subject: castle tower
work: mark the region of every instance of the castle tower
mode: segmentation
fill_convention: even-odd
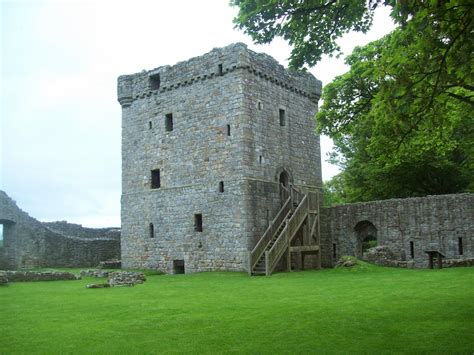
[[[321,187],[321,175],[319,137],[315,134],[315,116],[322,83],[307,73],[289,72],[268,55],[255,53],[240,42],[172,66],[165,66],[131,75],[120,76],[118,80],[118,100],[122,107],[122,265],[126,268],[155,268],[174,273],[215,270],[248,270],[249,252],[256,244],[281,206],[281,184],[294,186],[305,191],[315,191]]]

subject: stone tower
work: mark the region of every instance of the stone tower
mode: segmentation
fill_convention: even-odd
[[[215,270],[243,271],[248,269],[249,252],[255,245],[281,206],[281,184],[314,191],[321,187],[320,147],[314,120],[322,84],[310,74],[287,71],[270,56],[253,52],[240,42],[172,66],[165,66],[118,78],[118,100],[122,107],[122,265],[126,268],[152,268],[176,273]]]

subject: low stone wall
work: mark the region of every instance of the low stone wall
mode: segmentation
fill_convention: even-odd
[[[45,271],[46,272],[26,271],[0,271],[1,279],[6,278],[8,282],[17,282],[40,281],[48,281],[71,280],[77,280],[81,278],[71,273],[67,272]]]
[[[31,217],[19,208],[13,200],[4,192],[0,190],[0,222],[3,226],[3,246],[0,250],[0,269],[29,269],[41,267],[95,267],[102,261],[112,259],[120,259],[120,238],[117,228],[104,229],[96,233],[90,233],[91,229],[76,225],[63,222],[44,224]],[[77,236],[63,234],[60,229],[73,233]],[[55,226],[55,230],[50,229],[47,225]]]
[[[361,257],[365,237],[374,237],[379,245],[389,248],[393,255],[393,259],[390,266],[415,267],[428,267],[428,255],[426,251],[434,250],[442,253],[446,258],[445,264],[449,265],[447,260],[469,260],[474,258],[474,194],[462,194],[444,195],[402,199],[395,199],[337,206],[323,209],[321,224],[323,259],[323,266],[330,267],[343,255],[350,255]]]

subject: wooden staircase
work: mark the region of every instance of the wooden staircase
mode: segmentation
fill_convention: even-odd
[[[282,186],[283,196],[283,205],[253,249],[249,254],[249,265],[248,269],[250,275],[271,275],[282,258],[286,254],[286,267],[289,272],[291,268],[291,252],[300,252],[302,256],[304,266],[304,256],[308,254],[317,254],[317,267],[320,267],[321,258],[320,251],[319,216],[319,201],[317,192],[311,192],[303,193],[291,186],[288,190]],[[302,227],[307,227],[303,232],[306,236],[302,245],[298,246],[291,246],[291,242]]]

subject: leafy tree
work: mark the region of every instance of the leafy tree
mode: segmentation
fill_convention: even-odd
[[[332,137],[337,147],[331,159],[344,169],[338,178],[338,190],[347,202],[384,198],[470,191],[474,190],[473,112],[474,100],[473,59],[474,45],[473,26],[474,4],[465,0],[371,1],[367,4],[360,1],[265,1],[233,0],[241,8],[235,23],[260,43],[268,42],[276,36],[283,36],[293,47],[290,65],[294,68],[315,64],[323,54],[337,53],[338,48],[335,40],[349,30],[366,31],[370,26],[374,9],[381,4],[392,6],[392,17],[398,26],[392,33],[353,52],[346,60],[351,70],[325,87],[322,96],[324,102],[318,116],[319,131]]]

